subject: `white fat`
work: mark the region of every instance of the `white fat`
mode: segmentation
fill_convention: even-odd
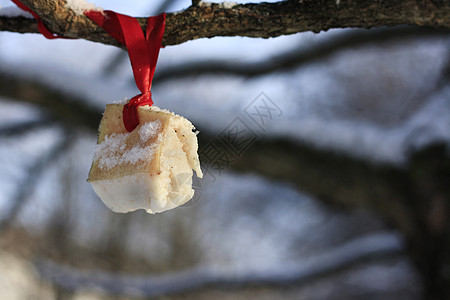
[[[122,213],[131,212],[139,209],[143,209],[150,213],[159,213],[176,207],[185,203],[191,199],[194,193],[191,187],[192,183],[192,172],[190,173],[181,173],[172,178],[161,175],[151,177],[146,173],[139,173],[108,180],[100,180],[91,182],[93,189],[107,207],[115,212]],[[171,191],[168,193],[163,189],[164,183],[167,179],[171,179],[170,184]]]
[[[196,133],[191,131],[195,128],[189,121],[165,110],[152,106],[152,110],[171,114],[173,117],[159,119],[139,125],[131,137],[129,133],[118,133],[106,135],[102,143],[98,145],[94,160],[98,162],[97,167],[106,170],[123,164],[130,168],[129,164],[136,164],[144,162],[151,162],[147,167],[132,169],[136,166],[131,166],[131,175],[121,175],[120,171],[106,179],[90,181],[96,193],[111,210],[122,213],[143,209],[150,213],[159,213],[179,206],[190,200],[194,194],[192,187],[193,169],[198,177],[202,177],[197,151],[198,147]],[[166,120],[164,127],[162,120]],[[130,136],[133,140],[127,140]]]

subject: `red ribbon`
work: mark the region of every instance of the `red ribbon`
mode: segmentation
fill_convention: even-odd
[[[119,42],[127,47],[131,63],[136,84],[141,93],[133,98],[124,106],[123,113],[123,119],[126,130],[130,132],[134,130],[139,123],[137,111],[137,107],[144,105],[152,105],[153,103],[151,96],[151,85],[163,37],[165,25],[165,13],[154,17],[149,17],[147,20],[145,35],[137,19],[136,18],[106,10],[103,13],[98,11],[86,11],[85,15],[107,32]]]
[[[29,12],[36,20],[38,24],[37,25],[38,29],[42,35],[48,39],[64,38],[66,38],[61,36],[53,34],[45,25],[37,14],[28,7],[19,1],[17,0],[12,0],[13,4],[14,3],[20,8],[25,11]]]

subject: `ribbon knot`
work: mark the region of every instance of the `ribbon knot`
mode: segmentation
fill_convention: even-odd
[[[151,97],[151,93],[149,90],[147,93],[134,96],[125,106],[124,104],[123,113],[123,119],[125,128],[129,132],[133,131],[139,124],[139,119],[137,111],[137,107],[146,105],[153,106],[153,101]]]
[[[153,17],[147,18],[145,34],[136,18],[106,10],[102,13],[97,11],[86,11],[85,15],[106,31],[120,43],[126,45],[131,63],[136,84],[141,93],[133,98],[124,106],[123,113],[123,119],[126,130],[130,132],[134,130],[139,123],[137,108],[143,105],[152,105],[153,103],[151,96],[151,86],[161,45],[164,32],[166,13]]]

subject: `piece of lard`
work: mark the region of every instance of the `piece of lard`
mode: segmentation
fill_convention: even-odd
[[[144,106],[138,107],[138,115],[140,123],[132,132],[127,132],[123,124],[122,114],[124,104],[108,104],[106,108],[99,127],[98,144],[88,179],[96,193],[111,210],[122,213],[144,208],[149,213],[157,213],[174,208],[187,202],[193,197],[192,178],[194,169],[198,177],[203,177],[197,153],[198,146],[196,133],[193,132],[194,126],[185,118],[154,106]]]

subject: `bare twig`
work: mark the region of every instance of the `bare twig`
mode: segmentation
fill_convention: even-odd
[[[334,0],[302,1],[291,0],[272,3],[244,4],[235,5],[230,8],[225,5],[219,4],[192,6],[181,12],[167,14],[166,27],[162,45],[176,45],[190,40],[207,37],[222,36],[241,36],[266,38],[308,31],[318,32],[334,28],[349,28],[353,27],[366,28],[401,25],[414,25],[450,28],[450,0],[437,1],[429,0],[419,2],[412,0],[374,1],[370,0],[352,1],[341,1],[338,6]],[[80,38],[111,45],[120,46],[113,38],[83,15],[77,15],[72,11],[67,9],[64,0],[22,0],[25,4],[38,13],[52,32],[65,37]],[[9,18],[1,17],[0,22],[0,30],[7,30],[17,32],[37,32],[35,27],[30,27],[30,21],[22,18]],[[146,18],[139,18],[139,21],[144,28]]]

